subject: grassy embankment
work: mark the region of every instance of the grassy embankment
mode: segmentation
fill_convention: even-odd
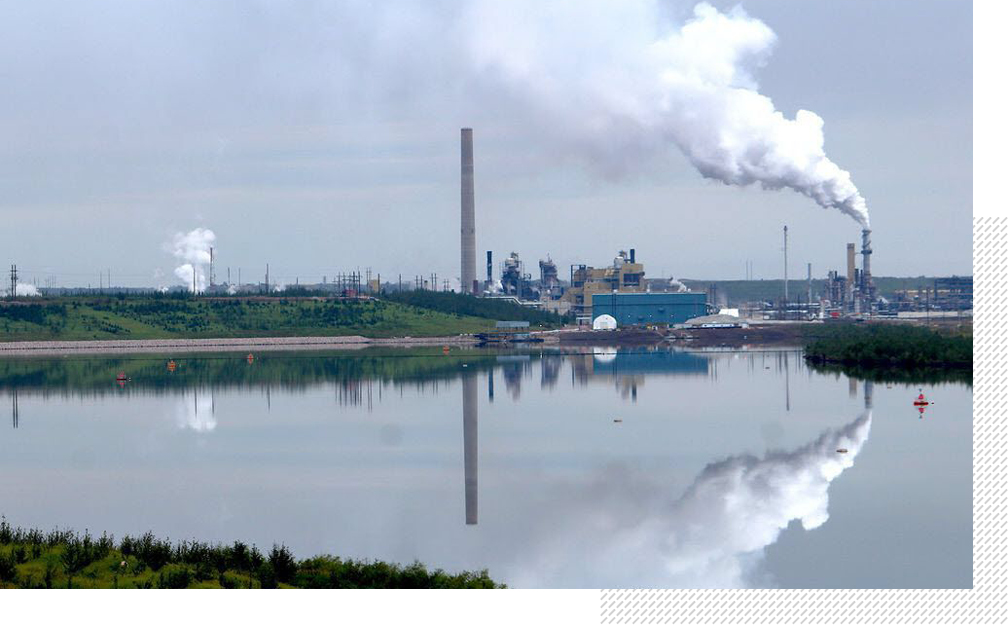
[[[882,323],[862,324],[825,324],[808,327],[805,359],[814,365],[841,370],[846,373],[866,378],[890,381],[915,381],[940,380],[971,382],[973,355],[971,328],[942,330],[906,324]]]
[[[418,562],[408,566],[376,562],[345,560],[331,556],[319,556],[297,561],[286,547],[275,545],[264,555],[256,547],[237,542],[229,546],[192,542],[173,543],[155,538],[149,533],[138,538],[126,537],[117,542],[105,534],[98,538],[61,530],[46,532],[13,528],[4,519],[0,524],[0,588],[437,588],[502,588],[485,571],[450,574],[439,569],[431,571]]]
[[[556,324],[560,318],[509,303],[491,301],[462,295],[429,293],[429,297],[405,294],[397,298],[356,300],[265,298],[261,299],[223,298],[210,299],[167,295],[76,297],[22,300],[0,304],[0,341],[53,340],[201,338],[238,338],[284,336],[340,336],[359,335],[375,338],[398,336],[443,336],[478,332],[491,328],[493,319],[532,320],[534,324]]]
[[[565,321],[564,317],[553,313],[517,305],[510,301],[491,298],[481,298],[450,292],[437,292],[420,290],[389,294],[383,297],[388,301],[459,316],[470,316],[498,320],[529,321],[530,327],[547,328],[562,325]]]

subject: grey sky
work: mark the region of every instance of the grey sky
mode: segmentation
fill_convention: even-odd
[[[857,240],[858,224],[836,211],[825,211],[795,192],[728,187],[702,178],[674,146],[639,160],[616,145],[604,166],[548,134],[514,92],[499,87],[492,72],[474,70],[459,43],[465,10],[456,3],[300,3],[101,3],[5,2],[0,27],[0,205],[6,218],[0,234],[0,254],[30,279],[53,275],[58,284],[97,283],[99,271],[111,268],[115,284],[153,284],[158,269],[172,285],[173,257],[163,249],[174,233],[203,225],[218,234],[218,278],[228,265],[257,280],[268,262],[281,281],[310,281],[358,266],[383,273],[458,275],[459,127],[475,127],[477,248],[502,255],[517,250],[534,273],[537,259],[550,253],[562,270],[571,262],[606,264],[619,248],[635,247],[650,276],[738,279],[751,259],[758,278],[781,274],[780,228],[789,225],[792,275],[802,275],[807,261],[817,276],[843,265],[844,243]],[[825,119],[826,155],[852,174],[871,211],[876,275],[970,274],[972,197],[972,16],[969,2],[844,2],[742,1],[743,8],[775,31],[779,40],[767,64],[756,73],[760,89],[789,117],[803,107]],[[693,2],[667,2],[667,20],[680,23],[692,10]],[[575,121],[591,104],[571,98],[568,117]],[[591,53],[591,42],[575,39],[568,44]],[[723,10],[736,3],[714,1]]]

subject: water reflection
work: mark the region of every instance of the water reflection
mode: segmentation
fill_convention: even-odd
[[[249,366],[241,359],[184,359],[169,373],[159,358],[0,362],[0,393],[9,393],[14,431],[0,437],[0,498],[19,522],[196,537],[208,540],[287,541],[299,556],[325,552],[408,563],[417,560],[450,570],[488,568],[494,577],[516,587],[726,587],[774,585],[773,553],[829,538],[831,547],[812,552],[809,566],[854,567],[878,550],[855,522],[866,514],[904,532],[885,545],[921,553],[951,524],[944,517],[927,526],[936,507],[944,513],[959,504],[936,506],[934,485],[961,466],[968,500],[969,457],[968,419],[939,419],[908,433],[895,419],[873,420],[872,413],[899,414],[901,392],[863,383],[863,401],[847,399],[848,383],[839,375],[822,375],[804,366],[799,352],[684,352],[606,349],[600,350],[399,355],[264,355]],[[944,415],[968,403],[968,392],[936,396]],[[126,370],[133,380],[122,390],[114,385],[118,370]],[[500,371],[506,393],[494,404],[494,379]],[[891,475],[899,475],[897,496],[880,486]],[[959,426],[965,434],[961,456],[953,450]],[[483,515],[479,513],[479,477],[483,477]],[[906,504],[916,491],[926,506]],[[921,445],[933,439],[940,453]],[[871,433],[871,453],[861,453]]]
[[[211,432],[217,428],[217,422],[215,416],[215,404],[212,392],[194,390],[191,401],[187,398],[180,399],[176,404],[174,414],[176,423],[180,428],[198,432]]]
[[[463,376],[462,384],[463,408],[464,481],[465,501],[465,521],[467,525],[477,525],[478,517],[478,414],[477,382],[476,373]]]
[[[671,497],[665,485],[647,475],[623,470],[602,472],[589,481],[555,491],[536,513],[546,522],[523,520],[508,563],[500,570],[513,584],[520,587],[595,586],[694,588],[739,588],[764,585],[759,568],[765,551],[794,520],[807,531],[821,527],[829,518],[829,486],[852,465],[868,439],[873,417],[869,409],[841,428],[824,430],[815,440],[790,450],[771,451],[760,457],[747,454],[729,456],[706,465],[679,497]]]

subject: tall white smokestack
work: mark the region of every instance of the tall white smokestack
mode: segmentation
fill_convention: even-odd
[[[461,292],[470,293],[476,290],[473,284],[477,281],[476,270],[475,215],[474,202],[474,187],[473,132],[471,128],[461,128],[461,135]]]

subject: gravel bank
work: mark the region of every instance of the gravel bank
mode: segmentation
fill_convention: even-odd
[[[373,339],[360,336],[326,337],[272,337],[250,338],[127,340],[83,341],[33,341],[0,343],[0,356],[15,355],[43,355],[93,353],[160,353],[181,351],[188,352],[255,351],[346,349],[360,349],[372,346],[474,345],[476,341],[470,334],[447,337],[402,337]]]

